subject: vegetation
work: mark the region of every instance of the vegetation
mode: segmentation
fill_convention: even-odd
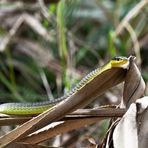
[[[148,53],[147,44],[148,39],[147,28],[147,17],[148,9],[146,0],[127,0],[123,1],[119,0],[115,1],[97,0],[66,0],[45,3],[41,0],[36,1],[38,2],[8,1],[0,1],[0,58],[0,103],[11,102],[34,102],[50,100],[61,96],[68,91],[84,76],[95,68],[102,65],[108,61],[113,57],[117,55],[126,56],[135,55],[137,58],[137,66],[141,69],[144,80],[148,85],[148,62],[147,57]],[[89,128],[84,128],[77,132],[69,133],[69,136],[81,139],[77,144],[85,145],[87,141],[95,140],[103,139],[108,124],[108,120],[101,123],[97,123]],[[109,91],[98,100],[89,105],[91,108],[107,104],[118,104],[121,98],[122,94],[121,86],[117,86],[116,89]],[[148,95],[148,86],[147,84],[145,93]],[[84,134],[79,135],[80,131]],[[94,139],[88,138],[93,137]]]

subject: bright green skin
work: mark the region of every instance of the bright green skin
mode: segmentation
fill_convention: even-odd
[[[108,63],[102,67],[94,70],[84,77],[70,92],[63,96],[53,101],[38,102],[32,103],[9,103],[1,104],[0,107],[0,113],[14,115],[33,115],[41,113],[45,111],[53,106],[57,103],[69,97],[78,92],[81,88],[85,87],[86,83],[88,85],[92,80],[101,74],[105,71],[114,67],[124,68],[122,67],[125,63],[126,65],[129,61],[128,58],[124,57],[117,57],[113,59]]]

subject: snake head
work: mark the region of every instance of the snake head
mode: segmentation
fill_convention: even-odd
[[[130,64],[129,60],[130,56],[129,58],[122,56],[118,56],[114,57],[111,61],[112,68],[113,67],[117,67],[127,69],[129,68],[129,62]]]

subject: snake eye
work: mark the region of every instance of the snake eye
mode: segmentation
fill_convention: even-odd
[[[119,56],[117,56],[112,59],[113,60],[120,61],[121,60],[125,60],[123,59],[127,60],[127,57]]]
[[[117,56],[113,58],[113,60],[120,61],[121,59],[121,58]]]

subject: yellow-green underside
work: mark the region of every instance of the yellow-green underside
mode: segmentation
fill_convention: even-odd
[[[28,115],[26,114],[30,115],[28,114],[36,115],[34,114],[39,114],[47,110],[53,106],[55,105],[53,104],[49,104],[47,105],[39,106],[25,107],[21,106],[23,107],[17,107],[19,108],[16,107],[12,109],[12,108],[7,107],[2,110],[0,108],[0,113],[12,115]],[[23,106],[23,103],[22,104]]]

